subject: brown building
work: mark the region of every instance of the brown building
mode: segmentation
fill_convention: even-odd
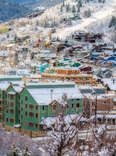
[[[79,70],[71,68],[67,69],[69,68],[60,68],[56,69],[54,72],[46,71],[46,72],[41,74],[42,78],[50,79],[55,80],[67,81],[71,81],[72,83],[72,81],[79,85],[88,85],[86,84],[92,85],[96,85],[96,81],[94,77],[92,76],[94,75],[88,74],[81,74],[80,75]]]
[[[102,95],[98,95],[94,96],[90,95],[86,95],[84,98],[83,103],[84,112],[85,116],[89,117],[90,116],[95,114],[95,110],[96,112],[99,111],[104,111],[108,112],[112,110],[114,105],[113,98],[114,98],[114,94],[106,94]]]
[[[90,86],[78,86],[80,91],[84,98],[83,101],[83,111],[86,117],[90,117],[90,116],[95,114],[95,110],[96,112],[99,111],[109,111],[113,109],[114,103],[115,92],[107,92],[107,90],[104,86],[100,85],[96,86],[92,86],[88,85]]]

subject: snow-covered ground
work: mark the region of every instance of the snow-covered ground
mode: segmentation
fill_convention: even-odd
[[[73,26],[61,28],[57,29],[56,33],[52,36],[54,37],[58,37],[62,39],[64,39],[71,34],[76,31],[82,30],[86,30],[88,27],[92,25],[95,26],[99,25],[99,23],[101,23],[105,20],[109,19],[109,17],[112,17],[112,14],[113,16],[116,9],[116,0],[106,0],[106,2],[103,7],[104,8],[100,8],[97,12],[93,13],[91,17],[87,18],[84,18],[81,23],[74,24]],[[94,26],[93,29],[94,31]]]

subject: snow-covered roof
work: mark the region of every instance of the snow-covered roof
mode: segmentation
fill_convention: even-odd
[[[52,85],[51,88],[27,88],[28,91],[39,105],[47,105],[51,103],[51,102],[55,100],[59,102],[63,101],[62,100],[63,95],[66,95],[67,97],[67,99],[74,99],[78,98],[81,99],[83,97],[79,90],[74,87],[66,87],[56,88],[52,88]]]
[[[11,95],[15,95],[17,93],[14,91],[9,91],[8,94]]]
[[[21,92],[24,87],[24,85],[20,86],[13,86],[13,87],[17,93]]]
[[[72,115],[68,115],[64,116],[64,119],[66,123],[70,123],[74,120],[83,121],[87,121],[87,119],[83,117],[79,116],[81,115],[75,114],[70,114]],[[43,119],[45,118],[42,119],[41,124],[42,125],[46,125],[47,127],[51,127],[51,125],[52,125],[56,122],[58,118],[56,117],[46,117],[48,118]]]
[[[108,119],[111,118],[112,120],[112,118],[116,119],[116,114],[104,114],[106,115],[102,114],[97,114],[96,118],[104,118]],[[94,119],[95,117],[95,115],[91,116],[91,119]]]
[[[18,128],[22,126],[19,124],[14,125],[15,128]]]
[[[116,78],[105,78],[101,80],[105,83],[103,84],[107,84],[109,86],[110,90],[114,90],[115,92],[116,88]]]
[[[0,89],[4,91],[5,90],[9,87],[10,83],[6,82],[4,83],[0,83]]]
[[[75,84],[74,82],[64,82],[60,81],[57,81],[53,82],[44,82],[32,83],[30,82],[25,84],[28,86],[32,85],[35,86],[43,86],[43,84],[45,89],[46,85],[49,85],[52,89],[52,86],[56,85],[54,86],[60,86],[58,85],[62,86],[60,85],[64,86],[63,85],[67,86],[71,85],[71,88],[73,86],[74,88]]]

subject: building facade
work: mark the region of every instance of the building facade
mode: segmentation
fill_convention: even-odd
[[[75,84],[73,83],[53,83],[49,84],[45,83],[41,83],[39,84],[27,84],[27,86],[20,86],[16,84],[12,84],[6,85],[6,88],[2,89],[1,90],[2,86],[0,88],[0,121],[8,130],[13,129],[17,129],[22,132],[27,133],[31,136],[33,132],[36,136],[37,134],[43,131],[43,127],[41,125],[41,121],[46,118],[49,117],[56,117],[59,113],[63,112],[65,114],[63,115],[74,114],[81,114],[83,111],[83,99],[81,93],[75,88]]]

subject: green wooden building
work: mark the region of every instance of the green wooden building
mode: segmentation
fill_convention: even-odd
[[[40,122],[41,124],[42,119],[49,117],[56,117],[64,108],[64,111],[65,115],[70,114],[82,113],[83,109],[82,107],[83,103],[83,99],[81,93],[75,88],[75,84],[73,83],[57,83],[45,84],[40,83],[42,84],[29,85],[25,88],[22,91],[20,95],[20,103],[21,103],[20,107],[21,127],[22,129],[26,129],[34,131],[41,131],[42,129]],[[63,106],[62,104],[63,102]]]
[[[66,83],[60,82],[62,83],[56,82],[58,83],[34,83],[36,84],[31,83],[26,85],[27,86],[23,85],[11,84],[11,83],[6,85],[3,89],[1,85],[0,88],[0,121],[4,123],[6,126],[11,127],[20,128],[18,129],[25,130],[34,132],[38,132],[43,130],[41,123],[42,120],[49,117],[56,117],[62,111],[62,109],[65,114],[65,115],[70,114],[79,114],[83,112],[83,98],[81,94],[77,88],[75,88],[75,84],[73,83]]]

